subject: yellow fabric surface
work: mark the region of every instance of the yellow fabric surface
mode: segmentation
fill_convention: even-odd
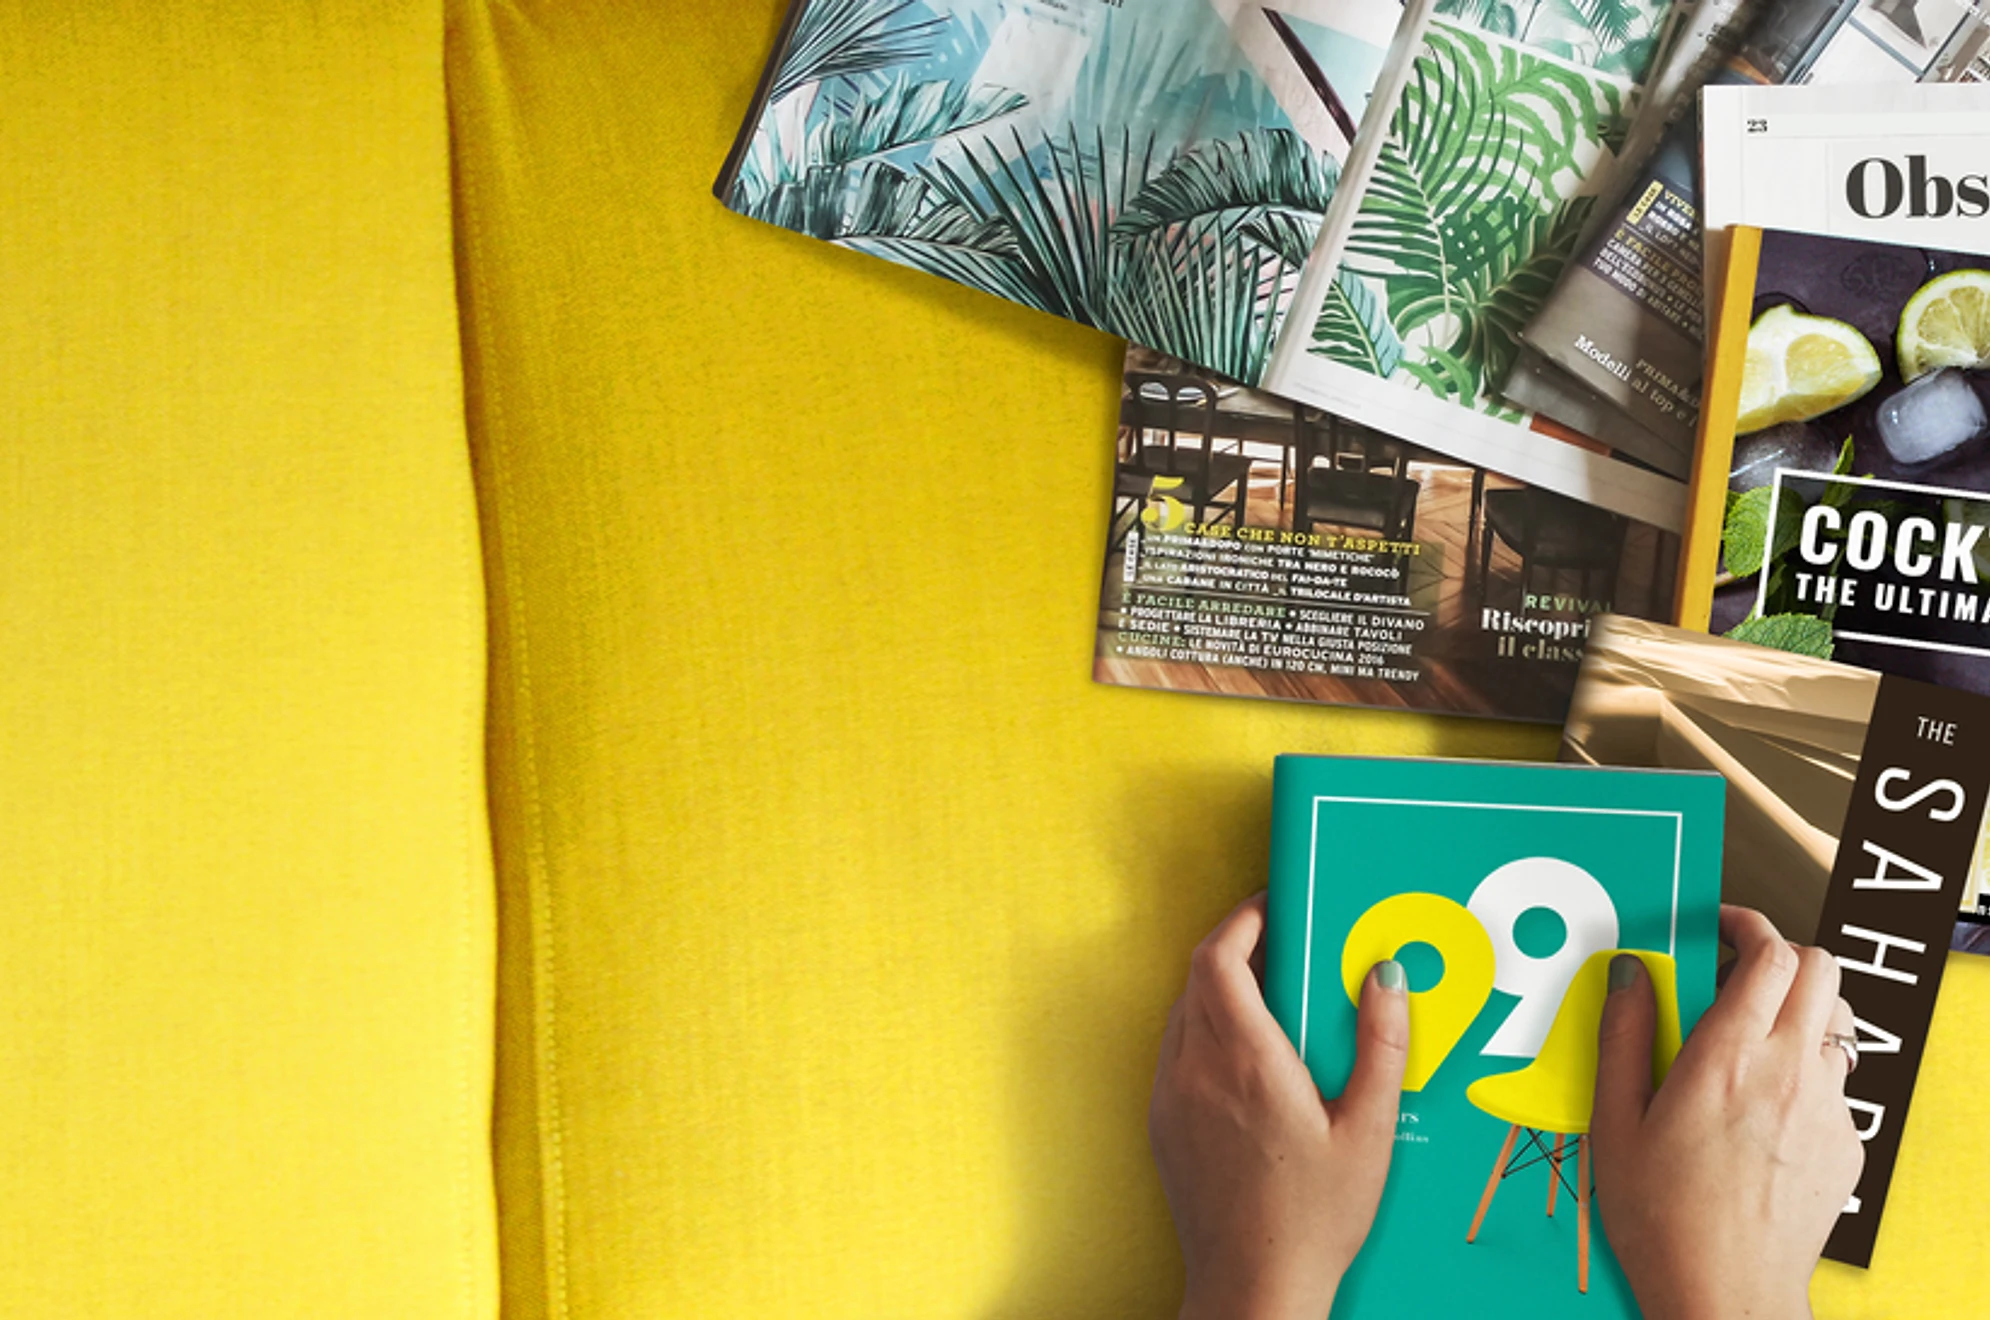
[[[340,0],[271,6],[235,0],[100,0],[55,6],[8,1],[0,10],[0,821],[0,1312],[10,1318],[479,1318],[496,1313],[497,1261],[488,1140],[494,950],[493,887],[482,774],[484,630],[478,533],[462,422],[439,4],[429,0]]]
[[[1985,1188],[1990,1186],[1990,1138],[1984,1130],[1984,1096],[1990,1096],[1990,1048],[1986,1048],[1985,1024],[1990,1021],[1990,960],[1978,955],[1950,955],[1870,1271],[1827,1262],[1820,1267],[1811,1290],[1817,1320],[1960,1320],[1985,1313],[1983,1272]]]
[[[1104,337],[729,215],[708,193],[779,15],[773,4],[505,3],[456,5],[451,60],[472,434],[492,565],[494,813],[504,911],[499,1152],[510,1316],[1161,1316],[1179,1302],[1180,1266],[1145,1142],[1145,1102],[1160,1030],[1193,944],[1232,903],[1263,883],[1272,756],[1295,750],[1553,754],[1550,732],[1120,691],[1089,681],[1120,346]]]
[[[1089,682],[1120,347],[1101,336],[726,213],[708,193],[779,18],[775,1],[453,0],[450,60],[470,417],[493,595],[493,796],[502,926],[498,1151],[508,1316],[1163,1317],[1179,1303],[1180,1267],[1143,1131],[1153,1052],[1192,944],[1264,875],[1271,757],[1286,750],[1552,756],[1550,731],[1130,692]],[[1990,1178],[1990,1148],[1965,1129],[1990,1078],[1966,1024],[1984,1019],[1990,991],[1972,966],[1950,988],[1879,1268],[1868,1280],[1820,1288],[1827,1315],[1964,1315],[1976,1222],[1962,1202]]]

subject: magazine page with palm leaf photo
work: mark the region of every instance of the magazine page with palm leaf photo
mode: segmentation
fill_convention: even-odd
[[[1106,330],[1244,386],[1281,394],[1625,517],[1676,531],[1684,515],[1684,483],[1510,405],[1497,394],[1523,327],[1566,263],[1637,105],[1640,85],[1683,7],[1669,0],[827,0],[795,0],[716,191],[737,212]]]
[[[1562,272],[1611,176],[1649,74],[1680,8],[1659,0],[1439,0],[1411,61],[1401,90],[1376,128],[1376,149],[1366,177],[1350,175],[1310,262],[1266,382],[1271,389],[1393,434],[1431,439],[1453,453],[1619,514],[1676,531],[1684,516],[1684,485],[1678,478],[1530,413],[1502,395],[1524,329]]]
[[[1272,10],[1246,0],[795,0],[757,97],[715,191],[735,211],[1124,336],[1239,380],[1257,384],[1405,15],[1396,0],[1288,0]]]

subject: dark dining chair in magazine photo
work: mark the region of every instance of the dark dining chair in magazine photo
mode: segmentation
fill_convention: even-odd
[[[1194,375],[1131,373],[1124,379],[1131,424],[1124,426],[1115,474],[1112,545],[1121,546],[1150,500],[1162,496],[1187,508],[1199,524],[1213,521],[1212,515],[1227,516],[1235,528],[1244,526],[1254,462],[1237,440],[1219,451],[1217,434],[1218,388],[1210,381]]]
[[[1329,414],[1307,408],[1300,417],[1293,530],[1310,533],[1318,524],[1372,534],[1380,539],[1398,542],[1412,540],[1422,485],[1410,472],[1410,448],[1401,442]]]

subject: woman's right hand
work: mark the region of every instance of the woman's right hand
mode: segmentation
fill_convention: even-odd
[[[1851,1010],[1839,996],[1838,963],[1821,949],[1792,947],[1759,912],[1724,906],[1721,937],[1739,953],[1726,984],[1685,1043],[1664,1084],[1653,1094],[1650,1062],[1656,1010],[1650,982],[1637,958],[1621,955],[1614,963],[1600,1031],[1597,1089],[1591,1132],[1598,1206],[1615,1252],[1645,1315],[1653,1320],[1809,1317],[1808,1281],[1862,1171],[1864,1153],[1843,1095],[1849,1060],[1826,1036],[1854,1031]]]

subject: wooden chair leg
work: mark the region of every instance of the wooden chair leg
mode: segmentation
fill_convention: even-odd
[[[1579,1291],[1586,1294],[1589,1274],[1589,1147],[1587,1136],[1578,1136],[1578,1170],[1577,1189],[1579,1218],[1578,1227],[1578,1271]]]
[[[1550,1175],[1546,1215],[1553,1218],[1560,1178],[1564,1138],[1563,1134],[1556,1134],[1552,1154],[1549,1161]]]
[[[1511,1155],[1520,1129],[1518,1125],[1513,1125],[1510,1129],[1489,1178],[1467,1237],[1467,1243],[1473,1242],[1482,1224]]]

